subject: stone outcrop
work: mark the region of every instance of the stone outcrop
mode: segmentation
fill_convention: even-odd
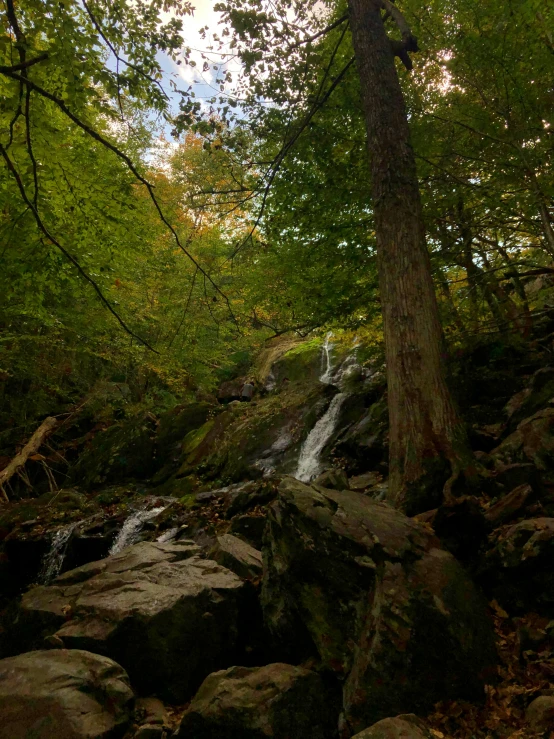
[[[123,736],[131,720],[134,699],[127,675],[123,668],[108,658],[80,650],[51,650],[47,651],[35,651],[9,658],[0,661],[0,739],[7,739],[93,739],[104,739]]]
[[[259,739],[269,738],[282,739],[297,737],[304,739],[332,739],[336,732],[336,715],[337,709],[322,680],[315,672],[302,668],[280,663],[275,663],[259,668],[235,667],[209,675],[192,701],[175,736],[180,739]]]
[[[407,714],[391,718],[387,718],[382,720],[370,727],[355,735],[352,739],[434,739],[433,735],[419,718],[413,714]]]
[[[134,685],[143,693],[156,693],[171,700],[186,700],[208,673],[221,666],[223,658],[228,658],[238,638],[239,611],[244,582],[230,571],[200,556],[198,547],[190,542],[167,544],[142,542],[106,559],[68,572],[58,578],[53,585],[35,587],[23,595],[15,631],[20,648],[31,648],[50,635],[67,647],[88,650],[110,656],[126,668]]]
[[[438,548],[438,541],[426,528],[393,509],[356,492],[318,489],[285,477],[278,500],[271,506],[263,553],[265,569],[262,597],[265,621],[279,644],[289,645],[292,653],[300,656],[310,644],[325,666],[344,678],[343,704],[345,720],[352,731],[359,731],[375,721],[404,711],[425,709],[441,698],[471,698],[482,695],[484,682],[491,677],[496,658],[492,628],[482,600],[463,568],[451,554]]]
[[[259,578],[262,573],[262,553],[245,542],[230,534],[216,537],[216,543],[210,553],[210,558],[233,572],[243,579],[248,580]]]

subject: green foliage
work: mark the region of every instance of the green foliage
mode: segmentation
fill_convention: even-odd
[[[60,412],[88,397],[99,381],[117,381],[129,386],[130,398],[113,412],[133,413],[144,403],[163,409],[249,370],[252,359],[267,337],[293,331],[302,336],[330,327],[355,331],[364,345],[360,358],[367,364],[382,356],[374,229],[363,115],[344,2],[230,1],[219,3],[232,49],[243,66],[232,95],[215,96],[208,114],[184,91],[180,117],[172,118],[161,82],[161,54],[183,63],[193,62],[184,47],[182,19],[192,8],[181,0],[6,1],[0,9],[0,295],[0,424],[15,430],[47,413]],[[531,312],[548,308],[548,299],[525,288],[529,273],[548,266],[554,256],[553,111],[553,8],[535,0],[487,3],[402,0],[400,5],[422,48],[411,75],[399,66],[418,163],[429,247],[443,321],[451,350],[471,342],[471,335],[528,331]],[[175,147],[160,138],[159,123],[169,121],[179,131],[196,124]],[[334,28],[308,41],[331,23]]]

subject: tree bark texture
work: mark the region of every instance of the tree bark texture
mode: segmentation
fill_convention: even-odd
[[[392,47],[384,27],[380,0],[349,0],[349,15],[365,116],[370,160],[381,301],[383,313],[386,351],[390,429],[390,459],[389,498],[393,504],[411,515],[441,502],[446,480],[445,495],[470,458],[465,433],[446,383],[443,355],[443,341],[426,240],[414,153],[411,147],[406,107],[396,69]]]

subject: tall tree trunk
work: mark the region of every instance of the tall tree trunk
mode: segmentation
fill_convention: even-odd
[[[365,114],[371,169],[373,204],[376,232],[380,291],[385,333],[390,427],[390,459],[389,498],[394,505],[412,514],[440,502],[443,484],[445,494],[449,494],[452,483],[470,463],[471,458],[464,427],[459,418],[446,383],[442,356],[443,342],[426,241],[414,154],[410,144],[406,108],[395,65],[393,48],[384,28],[380,0],[349,0],[349,16]]]

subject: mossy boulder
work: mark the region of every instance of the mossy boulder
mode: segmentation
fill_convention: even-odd
[[[156,425],[155,418],[148,412],[113,425],[101,431],[97,432],[87,447],[70,470],[69,476],[71,484],[78,484],[86,490],[90,490],[106,485],[133,479],[144,479],[149,477],[155,469],[155,441]]]
[[[277,642],[299,658],[308,657],[310,647],[326,667],[344,679],[343,702],[345,717],[351,731],[359,731],[381,718],[407,711],[425,711],[437,701],[446,698],[474,698],[482,696],[485,683],[493,675],[496,659],[493,630],[486,613],[486,605],[462,567],[451,554],[440,549],[432,532],[392,508],[353,491],[332,491],[285,478],[281,484],[279,499],[270,506],[263,550],[264,572],[262,599],[265,620]]]
[[[196,402],[178,406],[160,417],[159,423],[156,435],[156,443],[158,450],[158,459],[163,459],[180,445],[183,440],[190,432],[206,423],[210,412],[214,408],[213,404],[206,402]]]

